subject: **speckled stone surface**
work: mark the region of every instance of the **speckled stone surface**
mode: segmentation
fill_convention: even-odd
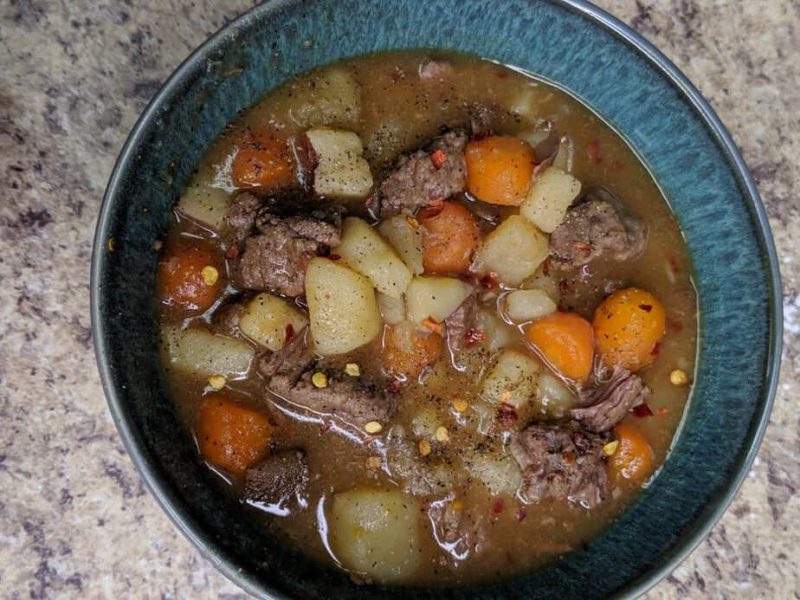
[[[100,199],[115,158],[138,114],[171,70],[209,34],[252,4],[240,0],[111,2],[12,0],[0,4],[0,273],[0,424],[0,597],[245,597],[190,546],[149,496],[124,451],[109,416],[95,367],[90,338],[88,295],[90,244]],[[800,203],[795,191],[800,180],[800,64],[794,59],[800,48],[800,4],[791,0],[742,3],[729,0],[688,0],[652,1],[606,0],[599,4],[635,27],[658,46],[698,85],[733,134],[756,178],[773,226],[783,271],[786,324],[783,369],[771,423],[757,461],[731,508],[706,541],[668,578],[648,593],[651,598],[800,598],[800,418],[793,404],[800,392]]]

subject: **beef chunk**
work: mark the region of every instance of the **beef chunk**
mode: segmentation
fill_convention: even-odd
[[[304,294],[304,279],[306,266],[313,257],[326,253],[330,246],[338,244],[340,240],[340,217],[336,216],[330,220],[323,220],[313,215],[284,217],[259,210],[254,220],[259,234],[247,237],[241,257],[232,263],[232,277],[234,284],[241,288],[256,290],[266,290],[292,297]]]
[[[304,504],[309,477],[309,472],[306,457],[304,451],[291,449],[275,452],[256,465],[248,469],[245,475],[244,491],[243,498],[249,504],[269,509],[271,512],[278,511],[283,512],[288,510],[291,504],[296,503]]]
[[[584,406],[570,410],[570,417],[579,422],[590,431],[599,432],[608,431],[621,421],[630,410],[646,401],[651,391],[643,382],[639,376],[619,366],[607,367],[601,364],[596,367],[592,383],[579,391],[579,402]]]
[[[400,157],[394,171],[381,183],[377,199],[380,204],[377,211],[383,217],[398,213],[405,209],[413,212],[438,198],[445,199],[466,189],[466,169],[464,151],[468,138],[466,133],[459,131],[452,131],[438,138],[427,148]]]
[[[597,193],[588,195],[585,201],[571,208],[563,221],[550,236],[550,264],[557,268],[566,269],[579,267],[601,256],[616,261],[623,261],[635,257],[643,251],[646,243],[646,229],[641,222],[625,214],[623,209],[615,204],[609,194]]]
[[[466,346],[466,336],[469,329],[473,327],[477,310],[477,300],[476,293],[474,290],[452,314],[445,319],[447,342],[451,353],[459,352]]]
[[[288,401],[318,413],[335,416],[358,428],[371,421],[377,421],[384,424],[390,420],[396,409],[396,398],[386,392],[385,388],[360,377],[351,377],[342,373],[340,369],[326,369],[307,346],[302,332],[297,335],[279,352],[263,354],[258,363],[259,372],[269,378],[268,388],[274,393]],[[312,375],[319,370],[327,375],[327,387],[319,388],[312,384]]]
[[[263,200],[251,193],[244,192],[237,195],[233,200],[226,211],[225,223],[233,239],[240,242],[249,235],[253,228],[259,211],[263,204]]]
[[[509,450],[522,468],[523,482],[519,492],[523,500],[529,503],[535,503],[545,499],[551,499],[576,503],[587,509],[593,508],[602,502],[606,495],[607,478],[602,447],[608,440],[608,436],[575,430],[563,425],[532,423],[513,437]]]
[[[218,332],[224,335],[235,337],[239,336],[239,324],[244,308],[244,304],[240,302],[232,302],[222,306],[215,311],[213,315],[213,323]]]

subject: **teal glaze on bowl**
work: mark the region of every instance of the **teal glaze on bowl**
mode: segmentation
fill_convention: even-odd
[[[97,227],[92,266],[92,315],[96,353],[111,411],[127,449],[155,497],[186,536],[226,575],[255,596],[269,597],[326,598],[594,598],[638,595],[675,567],[702,538],[726,508],[749,468],[766,425],[778,375],[781,324],[780,283],[772,238],[756,188],[735,146],[709,106],[679,71],[647,41],[602,11],[582,1],[324,0],[303,2],[284,0],[258,6],[213,36],[176,71],[140,118],[118,160],[107,189]],[[558,84],[585,102],[624,135],[650,169],[674,209],[693,256],[700,307],[700,347],[694,394],[669,460],[633,506],[585,548],[533,573],[484,586],[433,590],[355,586],[345,573],[312,563],[299,552],[271,540],[240,505],[223,496],[198,458],[190,436],[180,427],[159,372],[154,314],[155,240],[164,232],[172,204],[207,146],[238,112],[293,75],[336,59],[378,50],[421,47],[454,49],[513,65]]]

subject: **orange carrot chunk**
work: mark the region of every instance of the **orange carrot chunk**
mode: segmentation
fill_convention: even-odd
[[[608,468],[611,479],[618,484],[629,485],[641,485],[653,471],[655,462],[655,456],[652,448],[640,430],[627,418],[617,425],[614,429],[614,435],[618,443],[616,449],[609,459]]]
[[[443,340],[440,334],[430,331],[423,331],[410,322],[406,321],[387,327],[384,338],[384,346],[383,357],[384,367],[389,373],[409,378],[418,377],[424,369],[434,364],[440,357],[443,347]]]
[[[591,324],[576,314],[567,312],[557,312],[532,322],[526,329],[526,338],[550,365],[563,376],[577,381],[584,380],[591,372],[594,349],[594,337]]]
[[[233,161],[231,174],[234,185],[241,188],[263,187],[273,189],[290,185],[295,182],[296,177],[294,157],[289,142],[273,132],[253,132],[248,129],[243,136],[238,145],[238,150]]]
[[[167,249],[159,262],[157,287],[160,300],[163,304],[178,310],[187,315],[205,311],[213,305],[225,285],[223,261],[215,249],[208,241],[181,239]]]
[[[465,155],[467,171],[467,182],[470,193],[484,202],[501,205],[518,206],[526,196],[531,180],[535,163],[535,155],[530,145],[522,139],[509,136],[493,136],[470,142],[467,146]]]
[[[443,202],[440,210],[428,216],[424,210],[419,215],[418,222],[424,228],[423,247],[423,267],[427,273],[452,274],[465,273],[471,265],[478,243],[480,233],[475,219],[470,211],[458,202]]]
[[[632,287],[615,291],[600,304],[596,310],[593,321],[598,353],[607,365],[618,365],[635,372],[651,364],[657,356],[665,332],[666,320],[664,307],[653,295],[646,291]]]
[[[201,453],[208,462],[235,475],[240,475],[266,455],[270,441],[273,428],[266,416],[255,410],[242,405],[223,394],[216,393],[208,396],[204,399],[200,412],[197,433]]]

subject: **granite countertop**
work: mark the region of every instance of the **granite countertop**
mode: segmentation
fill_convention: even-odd
[[[89,310],[90,245],[100,202],[114,160],[139,113],[166,77],[188,53],[217,28],[253,4],[244,0],[91,0],[12,0],[0,3],[0,278],[0,424],[0,597],[244,597],[179,534],[148,493],[125,452],[107,410],[92,351]],[[739,2],[729,0],[601,0],[600,4],[644,34],[669,56],[706,95],[742,149],[764,198],[781,260],[786,327],[783,367],[774,410],[761,451],[734,503],[710,535],[679,568],[647,595],[652,598],[800,598],[800,420],[794,402],[800,395],[800,227],[800,160],[800,5],[794,0]]]

